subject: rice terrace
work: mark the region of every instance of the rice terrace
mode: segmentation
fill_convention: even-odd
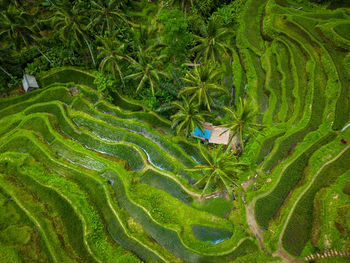
[[[1,0],[0,49],[0,263],[39,262],[67,263],[72,262],[116,263],[149,262],[225,263],[306,262],[329,263],[350,262],[350,2],[345,0],[142,0],[138,1],[124,0]]]

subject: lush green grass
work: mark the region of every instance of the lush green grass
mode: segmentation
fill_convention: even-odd
[[[72,101],[72,97],[69,95],[68,90],[64,87],[57,87],[55,88],[47,89],[38,96],[35,97],[31,99],[30,98],[26,100],[21,103],[12,104],[12,105],[7,107],[0,111],[0,117],[2,118],[12,114],[14,114],[22,111],[28,107],[36,103],[53,101],[55,100],[59,100],[67,104],[68,104]]]
[[[277,42],[275,46],[274,51],[277,61],[277,68],[281,75],[281,81],[280,83],[281,87],[281,91],[282,101],[281,110],[278,114],[278,117],[281,122],[285,122],[290,119],[294,112],[294,108],[295,98],[293,94],[294,82],[293,78],[293,74],[290,73],[291,69],[291,63],[289,55],[288,50],[285,45],[281,42]]]
[[[344,173],[349,169],[350,165],[349,161],[350,157],[350,152],[348,149],[344,154],[340,156],[337,160],[331,163],[326,167],[322,170],[317,179],[306,193],[298,203],[287,226],[286,230],[283,236],[283,245],[286,249],[286,250],[295,255],[300,255],[301,252],[307,241],[310,237],[312,227],[313,205],[313,201],[316,194],[320,189],[334,183],[338,176],[342,175]]]
[[[170,121],[159,116],[138,102],[125,99],[116,91],[113,95],[113,105],[105,101],[97,91],[94,74],[70,67],[53,70],[39,79],[43,89],[0,101],[0,262],[140,262],[137,257],[124,249],[131,250],[145,262],[266,262],[275,260],[262,253],[245,220],[246,209],[241,200],[241,189],[236,188],[237,201],[220,198],[197,201],[199,190],[192,185],[200,178],[200,174],[192,174],[185,170],[206,162],[200,151],[204,146],[173,135]],[[229,42],[234,51],[232,64],[236,98],[245,96],[260,113],[256,121],[266,126],[257,135],[258,141],[248,140],[241,160],[252,164],[252,169],[239,177],[244,178],[257,174],[256,180],[244,194],[248,203],[252,200],[258,225],[270,229],[261,237],[265,247],[270,253],[278,249],[278,238],[282,238],[283,249],[295,256],[304,256],[328,248],[349,249],[348,196],[349,150],[322,170],[313,182],[313,175],[346,146],[339,142],[341,136],[348,140],[348,133],[340,134],[340,129],[350,120],[349,89],[350,78],[343,58],[349,51],[349,12],[345,9],[332,11],[309,4],[298,10],[294,1],[272,0],[248,0],[238,21],[239,29]],[[192,229],[193,225],[222,229],[233,233],[232,237],[216,245],[197,239]],[[71,95],[74,86],[79,94]],[[8,223],[13,216],[13,224]]]
[[[124,141],[131,141],[127,138],[138,138],[132,141],[136,148],[142,148],[143,142],[149,140],[125,130],[123,141],[118,144],[110,142],[104,142],[91,133],[74,125],[70,120],[69,114],[71,110],[58,102],[49,102],[47,103],[38,103],[27,108],[22,116],[19,112],[15,117],[23,119],[16,129],[17,133],[8,134],[4,139],[7,143],[2,146],[1,151],[6,152],[11,151],[28,152],[52,171],[70,177],[72,173],[68,167],[77,165],[99,171],[113,164],[107,159],[103,166],[100,161],[102,157],[98,157],[97,153],[90,154],[88,150],[80,145],[81,142],[86,147],[102,151],[99,147],[116,153],[111,155],[116,156],[123,151],[112,146],[118,145],[130,150],[134,148]],[[238,242],[238,237],[224,243],[217,247],[196,240],[191,231],[191,224],[200,224],[217,227],[218,222],[221,228],[229,227],[231,223],[226,219],[215,218],[212,214],[210,218],[205,212],[201,212],[184,204],[185,199],[181,200],[173,199],[162,192],[144,184],[130,184],[133,177],[120,167],[117,172],[122,174],[119,184],[115,180],[119,180],[115,177],[109,178],[115,187],[116,199],[124,209],[145,226],[146,231],[137,238],[136,244],[146,242],[148,250],[150,245],[147,239],[147,233],[158,236],[158,242],[179,257],[184,258],[192,257],[196,258],[203,253],[223,262],[234,253],[230,244]],[[51,200],[52,210],[56,210],[60,219],[60,214],[64,214],[65,218],[70,218],[65,213],[76,213],[71,209],[60,209],[59,205],[63,206],[65,202],[56,201],[63,196],[56,191],[51,190],[28,175],[23,180],[28,184],[31,192],[38,197],[45,199],[46,193]],[[79,251],[86,248],[83,241],[69,237],[79,238],[82,234],[77,234],[68,227],[63,227],[68,232],[63,235],[70,239],[73,251]],[[51,158],[68,160],[71,164],[52,165]],[[156,144],[152,145],[159,151],[150,153],[153,158],[157,158],[157,154],[167,154]],[[69,224],[78,232],[80,225],[86,225],[76,220],[77,224]],[[218,257],[214,255],[220,247],[220,251],[229,251]],[[167,217],[161,216],[172,211],[177,211],[176,215]],[[129,187],[138,185],[135,196],[130,194],[134,192]],[[156,251],[160,251],[159,246],[155,244],[150,246]],[[122,230],[115,227],[114,238]],[[175,225],[168,221],[171,218],[177,221]],[[78,173],[73,179],[77,181],[81,177]],[[167,253],[160,252],[166,257],[172,257]],[[148,199],[158,200],[156,205]],[[144,147],[148,147],[154,142],[150,141]],[[125,160],[130,160],[130,156],[125,154]],[[181,231],[174,226],[176,225],[183,227]],[[92,123],[92,117],[84,119]],[[168,240],[173,240],[172,245],[168,245]],[[70,137],[76,141],[68,143]],[[79,255],[88,255],[88,253],[79,253]],[[132,251],[138,246],[131,246]],[[88,236],[87,242],[92,242]],[[146,260],[148,252],[144,254]],[[82,172],[86,169],[80,168]],[[62,224],[68,226],[67,222]],[[149,224],[144,225],[148,220]],[[142,158],[137,158],[142,162]],[[106,176],[104,172],[101,176]],[[191,199],[186,202],[191,203]],[[53,183],[57,186],[58,182]]]
[[[257,200],[255,208],[256,217],[259,224],[267,228],[269,220],[275,215],[280,207],[287,197],[290,191],[296,186],[303,176],[303,172],[307,165],[308,160],[311,156],[317,149],[323,145],[328,143],[334,138],[334,134],[327,134],[317,140],[312,144],[294,160],[285,168],[278,183],[275,187],[273,191],[266,196],[258,200]]]
[[[48,262],[48,255],[43,241],[38,232],[38,231],[25,214],[16,204],[11,198],[10,196],[1,191],[0,192],[0,252],[0,262],[20,262],[25,261]]]
[[[218,216],[227,217],[230,213],[233,208],[235,208],[234,206],[234,202],[231,201],[221,197],[219,198],[211,199],[207,199],[203,201],[194,200],[193,202],[193,206],[198,209],[202,210],[207,211]]]
[[[95,108],[102,111],[124,119],[134,119],[152,125],[152,127],[156,128],[168,133],[172,133],[170,122],[164,119],[162,119],[158,116],[151,112],[127,112],[123,111],[119,108],[108,105],[104,102],[101,101],[95,105]]]
[[[78,84],[82,84],[91,87],[95,88],[94,81],[95,77],[92,75],[74,68],[67,67],[65,68],[56,69],[45,75],[40,79],[40,84],[44,87],[45,87],[53,83],[66,83],[73,82]]]

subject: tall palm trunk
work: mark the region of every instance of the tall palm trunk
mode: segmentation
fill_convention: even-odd
[[[233,81],[232,59],[232,58],[230,55],[229,57],[225,56],[223,65],[224,63],[225,70],[223,76],[223,85],[227,90],[229,94],[230,91],[231,95],[230,101],[225,100],[227,104],[228,102],[230,106],[232,106],[234,102],[234,98],[235,92]]]
[[[117,80],[116,73],[116,68],[115,70],[116,65],[112,65],[112,69],[114,80]]]
[[[96,66],[96,65],[94,57],[92,51],[88,42],[86,38],[84,36],[84,41],[85,41],[87,45],[92,59],[94,66],[95,68]]]
[[[242,150],[244,150],[243,134],[243,128],[241,124],[240,123],[239,132],[239,136],[241,137],[239,137]]]
[[[11,78],[12,77],[11,74],[10,74],[1,66],[0,65],[0,69]]]
[[[36,46],[37,49],[46,60],[52,65],[53,64],[45,54],[37,47]]]
[[[119,66],[118,64],[117,67],[119,74],[121,80],[123,84],[124,89],[125,88],[125,84],[123,76]]]

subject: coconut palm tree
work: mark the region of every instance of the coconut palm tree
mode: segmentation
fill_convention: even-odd
[[[103,58],[100,64],[100,69],[101,71],[110,70],[112,71],[114,79],[117,80],[116,70],[117,72],[118,70],[119,76],[125,88],[125,85],[123,75],[121,71],[120,65],[121,61],[126,57],[122,55],[122,51],[124,50],[124,45],[119,42],[115,37],[98,37],[98,38],[101,42],[103,46],[99,46],[97,49],[99,53],[98,56],[101,58]]]
[[[211,106],[215,104],[213,98],[219,95],[228,94],[227,89],[217,84],[217,79],[221,71],[215,69],[209,64],[205,64],[207,65],[195,66],[192,72],[188,72],[184,78],[181,79],[189,85],[183,89],[179,93],[179,97],[185,95],[190,96],[190,103],[197,103],[206,107],[211,112]]]
[[[194,1],[192,0],[172,0],[168,1],[168,4],[175,5],[173,4],[178,3],[178,5],[182,11],[185,11],[183,12],[187,13],[189,9],[193,6],[194,6]]]
[[[233,32],[226,28],[220,27],[220,23],[214,20],[209,20],[208,24],[203,26],[201,35],[195,35],[194,37],[198,44],[190,50],[196,55],[196,60],[200,60],[203,59],[205,63],[210,60],[214,62],[222,62],[223,56],[225,54],[230,54],[230,47],[227,43],[228,39],[233,36]]]
[[[202,122],[203,124],[205,120],[204,117],[208,114],[204,113],[201,113],[198,105],[189,102],[186,98],[182,98],[182,102],[173,102],[172,104],[178,109],[177,113],[172,116],[171,115],[172,123],[172,128],[176,128],[176,134],[178,135],[182,133],[184,131],[185,136],[189,135],[189,133],[195,130],[195,127],[199,127],[203,132],[202,126]]]
[[[96,28],[99,32],[103,33],[107,31],[109,35],[112,33],[114,26],[121,22],[125,22],[126,21],[124,13],[120,11],[119,7],[122,4],[120,0],[94,0],[90,1],[91,5],[91,9],[90,11],[92,15],[91,20],[87,28]]]
[[[237,106],[236,110],[226,107],[223,108],[227,114],[228,122],[221,126],[225,127],[229,129],[226,131],[231,131],[233,135],[239,136],[239,141],[242,149],[244,148],[243,137],[252,137],[256,139],[255,135],[258,130],[263,127],[263,126],[256,123],[256,118],[258,114],[256,110],[252,106],[252,105],[247,103],[247,101],[240,98],[239,102]]]
[[[39,47],[39,42],[41,37],[40,32],[35,31],[34,27],[37,26],[33,19],[32,15],[24,11],[20,11],[12,5],[9,5],[7,10],[0,14],[2,21],[0,28],[0,41],[13,42],[17,51],[23,47],[29,47],[35,45],[36,49],[40,52],[49,63],[52,64],[48,57],[43,53]]]
[[[78,5],[71,6],[67,5],[61,5],[56,7],[55,5],[56,11],[52,19],[53,28],[59,32],[63,41],[71,41],[75,40],[79,46],[82,46],[82,39],[85,42],[89,50],[94,66],[96,66],[95,60],[88,40],[88,36],[86,28],[89,19],[83,12]]]
[[[31,22],[32,18],[30,14],[23,11],[20,11],[13,6],[9,6],[8,9],[0,14],[1,19],[0,34],[0,38],[3,42],[5,40],[12,41],[14,44],[16,49],[18,50],[24,46],[28,47],[36,41],[36,35],[35,31]]]
[[[5,66],[7,62],[11,60],[14,54],[14,51],[8,47],[0,47],[0,70],[5,73],[8,77],[12,78],[12,75],[2,66]]]
[[[157,27],[150,25],[146,26],[133,27],[132,30],[134,45],[136,48],[136,50],[140,49],[147,50],[148,53],[153,52],[157,52],[161,50],[161,49],[165,47],[165,45],[160,43],[160,40],[158,36],[158,31]]]
[[[238,173],[242,172],[247,166],[246,164],[238,162],[237,157],[227,148],[225,151],[221,145],[219,147],[210,151],[204,151],[201,146],[199,148],[207,164],[203,165],[198,165],[193,168],[185,170],[192,172],[198,172],[204,174],[194,185],[200,187],[204,185],[204,187],[201,194],[202,196],[207,193],[208,189],[216,183],[217,187],[222,191],[226,189],[229,193],[231,184],[238,185],[236,182]]]
[[[131,63],[131,65],[134,69],[134,73],[131,74],[125,77],[125,79],[129,79],[140,80],[135,92],[139,92],[143,88],[146,83],[148,83],[151,89],[153,96],[155,89],[159,88],[159,82],[161,76],[168,78],[168,74],[164,71],[161,70],[161,64],[162,60],[167,56],[163,55],[158,55],[154,52],[152,52],[152,46],[145,50],[139,47],[136,55],[136,59],[126,55],[126,59]]]

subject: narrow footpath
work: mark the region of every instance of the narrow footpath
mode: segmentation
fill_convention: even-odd
[[[286,222],[285,222],[279,238],[278,246],[278,250],[274,253],[272,255],[265,250],[263,243],[263,231],[258,225],[255,218],[254,206],[255,202],[252,202],[248,205],[245,200],[245,196],[243,192],[242,199],[246,209],[246,219],[251,231],[256,237],[258,241],[260,247],[263,252],[268,255],[275,257],[281,257],[281,262],[286,263],[292,262],[293,263],[301,263],[307,261],[308,257],[300,258],[295,258],[288,254],[284,249],[282,245],[282,237],[286,228],[290,218],[298,202],[311,186],[321,171],[325,168],[330,164],[335,161],[345,152],[350,149],[350,145],[345,147],[341,152],[332,159],[325,163],[314,175],[310,182],[304,190],[299,196],[289,213]],[[253,183],[255,179],[255,176],[249,181],[243,182],[242,185],[245,191],[247,187]],[[334,254],[333,257],[336,257],[340,255]],[[260,197],[258,196],[254,199],[256,200]]]

